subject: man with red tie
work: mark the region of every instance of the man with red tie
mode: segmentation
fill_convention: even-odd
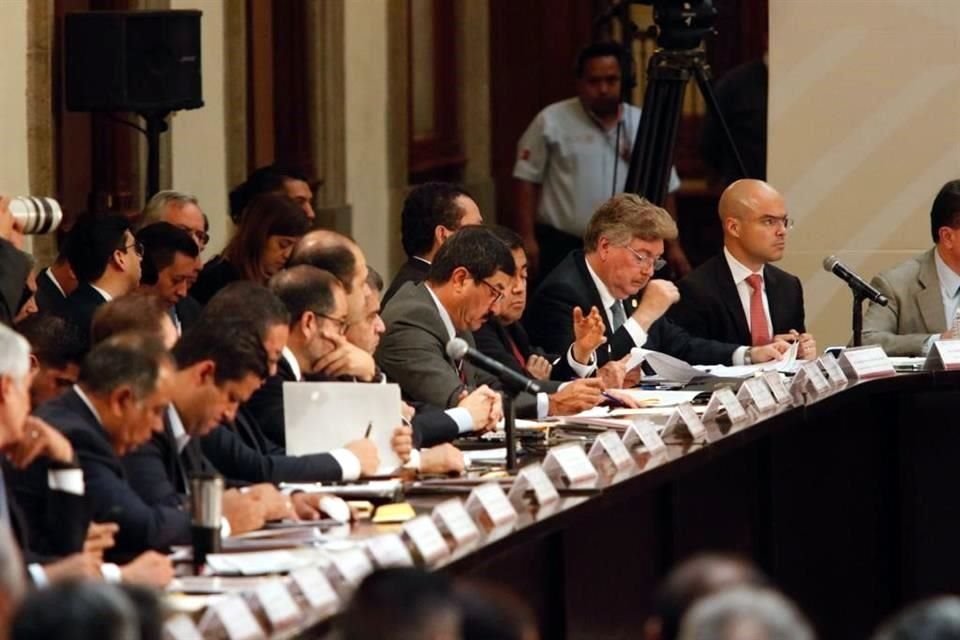
[[[784,199],[772,186],[760,180],[744,179],[733,183],[723,192],[718,206],[724,235],[723,252],[703,263],[679,283],[680,301],[669,310],[669,318],[692,334],[704,338],[757,346],[776,340],[799,343],[798,357],[811,360],[817,356],[816,341],[805,329],[802,286],[798,278],[770,264],[782,258],[788,233],[794,223],[788,216]]]

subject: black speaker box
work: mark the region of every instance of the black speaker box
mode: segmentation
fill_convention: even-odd
[[[194,10],[170,10],[166,11],[100,11],[68,13],[65,17],[64,44],[65,91],[67,109],[73,111],[123,111],[136,112],[171,111],[203,107],[201,73],[201,12]]]

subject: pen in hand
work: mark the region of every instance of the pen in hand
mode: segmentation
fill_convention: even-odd
[[[369,438],[370,435],[372,430],[372,421],[369,421],[367,427],[365,431],[364,438]]]
[[[606,400],[608,405],[612,407],[616,407],[625,408],[629,406],[618,398],[609,393],[605,391],[601,392],[602,397]]]

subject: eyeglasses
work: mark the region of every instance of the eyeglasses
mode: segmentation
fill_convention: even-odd
[[[180,229],[187,232],[189,234],[204,248],[209,241],[210,237],[207,232],[193,229],[185,225],[175,225]]]
[[[320,313],[315,313],[316,316],[327,320],[336,324],[338,333],[340,336],[345,335],[349,326],[349,324],[346,319],[342,318],[337,318]]]
[[[487,286],[494,297],[493,302],[492,300],[491,305],[500,302],[504,297],[504,292],[501,291],[493,285],[485,280],[477,278],[472,278],[477,282],[481,283]]]
[[[652,266],[653,270],[656,271],[661,269],[666,265],[666,261],[661,258],[655,258],[648,254],[639,252],[627,245],[622,246],[633,254],[641,266]]]
[[[765,215],[760,218],[757,221],[760,225],[768,229],[773,229],[782,226],[784,230],[788,231],[794,228],[795,224],[795,221],[787,216],[779,217],[777,216]]]
[[[144,254],[144,247],[142,243],[137,241],[127,245],[122,246],[122,252],[124,253],[128,252],[132,247],[138,257],[143,258]]]

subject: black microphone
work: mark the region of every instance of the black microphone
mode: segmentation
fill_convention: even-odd
[[[532,379],[520,374],[499,362],[470,347],[464,339],[454,337],[446,345],[446,354],[455,360],[467,359],[477,366],[496,376],[506,385],[512,389],[517,389],[536,394],[541,391],[539,384]]]
[[[856,292],[875,303],[883,306],[887,306],[889,301],[888,298],[840,262],[835,256],[832,255],[824,259],[823,266],[825,270],[834,274],[843,280]]]

